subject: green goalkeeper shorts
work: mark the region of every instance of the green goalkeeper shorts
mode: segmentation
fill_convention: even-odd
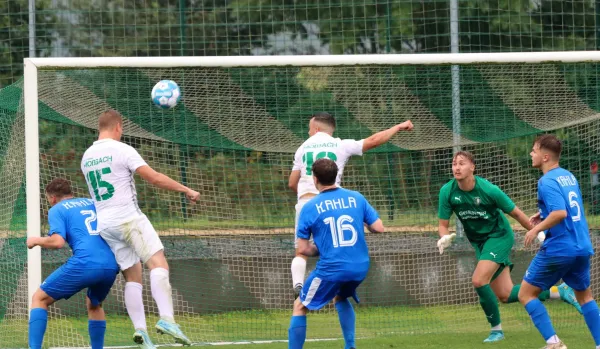
[[[502,271],[508,266],[512,271],[513,265],[510,259],[511,250],[514,244],[514,236],[512,232],[500,237],[495,237],[489,238],[485,241],[480,243],[471,242],[471,245],[474,247],[476,254],[477,261],[486,260],[492,261],[500,265],[499,269],[496,272],[491,279],[492,281],[499,276]]]

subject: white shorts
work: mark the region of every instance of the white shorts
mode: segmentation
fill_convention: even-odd
[[[298,223],[300,215],[300,213],[305,204],[313,198],[314,198],[314,196],[312,197],[304,198],[300,198],[295,206],[296,213],[295,218],[295,223],[294,232],[295,238],[294,247],[297,248],[297,239],[298,241],[297,233]],[[312,238],[311,236],[311,240],[312,242]]]
[[[145,215],[141,215],[133,220],[114,227],[104,228],[100,233],[101,237],[105,240],[111,249],[121,270],[127,270],[141,260],[145,264],[156,252],[165,249],[157,233],[148,219]]]

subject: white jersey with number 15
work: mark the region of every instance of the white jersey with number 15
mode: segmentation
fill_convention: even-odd
[[[133,175],[138,168],[147,164],[133,147],[112,139],[103,139],[94,142],[92,146],[84,153],[81,164],[81,168],[87,183],[90,195],[95,204],[98,220],[98,232],[106,228],[118,226],[143,214],[139,208],[137,201],[137,194]]]
[[[301,176],[298,185],[298,198],[308,193],[318,194],[319,193],[314,184],[311,169],[315,160],[322,158],[327,158],[336,162],[338,169],[338,173],[335,184],[340,185],[345,165],[349,158],[354,155],[362,156],[363,140],[342,140],[339,138],[335,138],[328,134],[323,132],[318,132],[303,143],[295,153],[293,170],[300,170]]]

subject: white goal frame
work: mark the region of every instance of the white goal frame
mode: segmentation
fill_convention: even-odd
[[[300,55],[280,56],[224,56],[202,57],[104,57],[82,58],[24,58],[24,97],[25,131],[26,182],[27,237],[41,237],[41,212],[39,150],[38,93],[38,70],[51,69],[120,68],[171,68],[194,67],[256,67],[279,66],[344,66],[367,65],[451,65],[533,63],[571,63],[600,62],[600,51],[562,51],[552,52],[470,53],[423,54],[334,55],[324,55],[304,56]],[[27,260],[28,276],[28,303],[30,308],[33,294],[40,286],[42,277],[41,266],[41,247],[28,250]]]

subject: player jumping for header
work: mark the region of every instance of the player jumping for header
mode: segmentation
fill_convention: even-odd
[[[126,280],[124,295],[125,305],[135,328],[133,339],[142,348],[152,349],[154,346],[147,333],[142,292],[142,268],[140,260],[150,269],[150,282],[152,295],[158,307],[160,318],[155,327],[158,332],[169,334],[179,343],[191,346],[191,341],[185,336],[174,320],[174,314],[171,285],[169,279],[169,267],[163,251],[164,247],[157,233],[148,219],[141,211],[138,205],[134,179],[135,172],[146,181],[160,188],[183,193],[190,202],[197,202],[199,193],[152,169],[133,147],[120,142],[123,131],[123,120],[118,112],[111,110],[99,115],[99,138],[83,155],[81,167],[98,213],[98,230],[113,251]]]
[[[530,155],[532,159],[532,166],[541,170],[543,175],[538,181],[538,189],[537,193],[539,212],[530,218],[534,227],[525,234],[525,245],[529,245],[540,231],[546,231],[546,238],[527,270],[518,296],[539,332],[547,343],[546,349],[563,349],[567,348],[557,336],[544,305],[538,300],[538,296],[561,279],[575,290],[575,295],[583,311],[584,318],[595,342],[596,348],[600,349],[600,312],[590,289],[590,258],[594,253],[585,216],[581,192],[578,182],[573,174],[559,166],[562,143],[553,135],[545,134],[535,140]]]
[[[439,195],[438,228],[440,239],[437,244],[441,254],[451,243],[456,235],[449,232],[449,219],[454,212],[463,225],[467,238],[475,250],[478,262],[472,277],[472,283],[478,296],[482,308],[491,327],[491,332],[484,342],[495,342],[504,339],[499,310],[496,297],[503,303],[513,303],[518,301],[520,285],[515,286],[509,276],[513,265],[510,260],[510,255],[514,242],[514,233],[504,213],[508,214],[516,220],[528,231],[531,227],[529,219],[501,189],[481,177],[474,175],[475,162],[471,152],[459,151],[453,156],[452,169],[454,178],[442,187]],[[538,295],[540,300],[559,298],[575,307],[581,312],[572,289],[564,283]]]
[[[413,123],[409,120],[359,141],[347,139],[334,138],[333,134],[336,126],[336,122],[333,116],[325,112],[320,112],[313,115],[309,122],[309,137],[298,149],[295,154],[293,166],[289,179],[289,187],[297,193],[298,200],[295,208],[296,212],[295,225],[296,230],[298,223],[298,218],[303,206],[319,192],[313,183],[311,166],[317,159],[326,158],[333,160],[339,169],[335,184],[340,185],[345,164],[352,155],[360,155],[389,141],[393,135],[402,130],[409,131],[413,129]],[[296,298],[303,285],[306,269],[307,257],[298,252],[296,243],[296,255],[291,264],[292,283]]]

